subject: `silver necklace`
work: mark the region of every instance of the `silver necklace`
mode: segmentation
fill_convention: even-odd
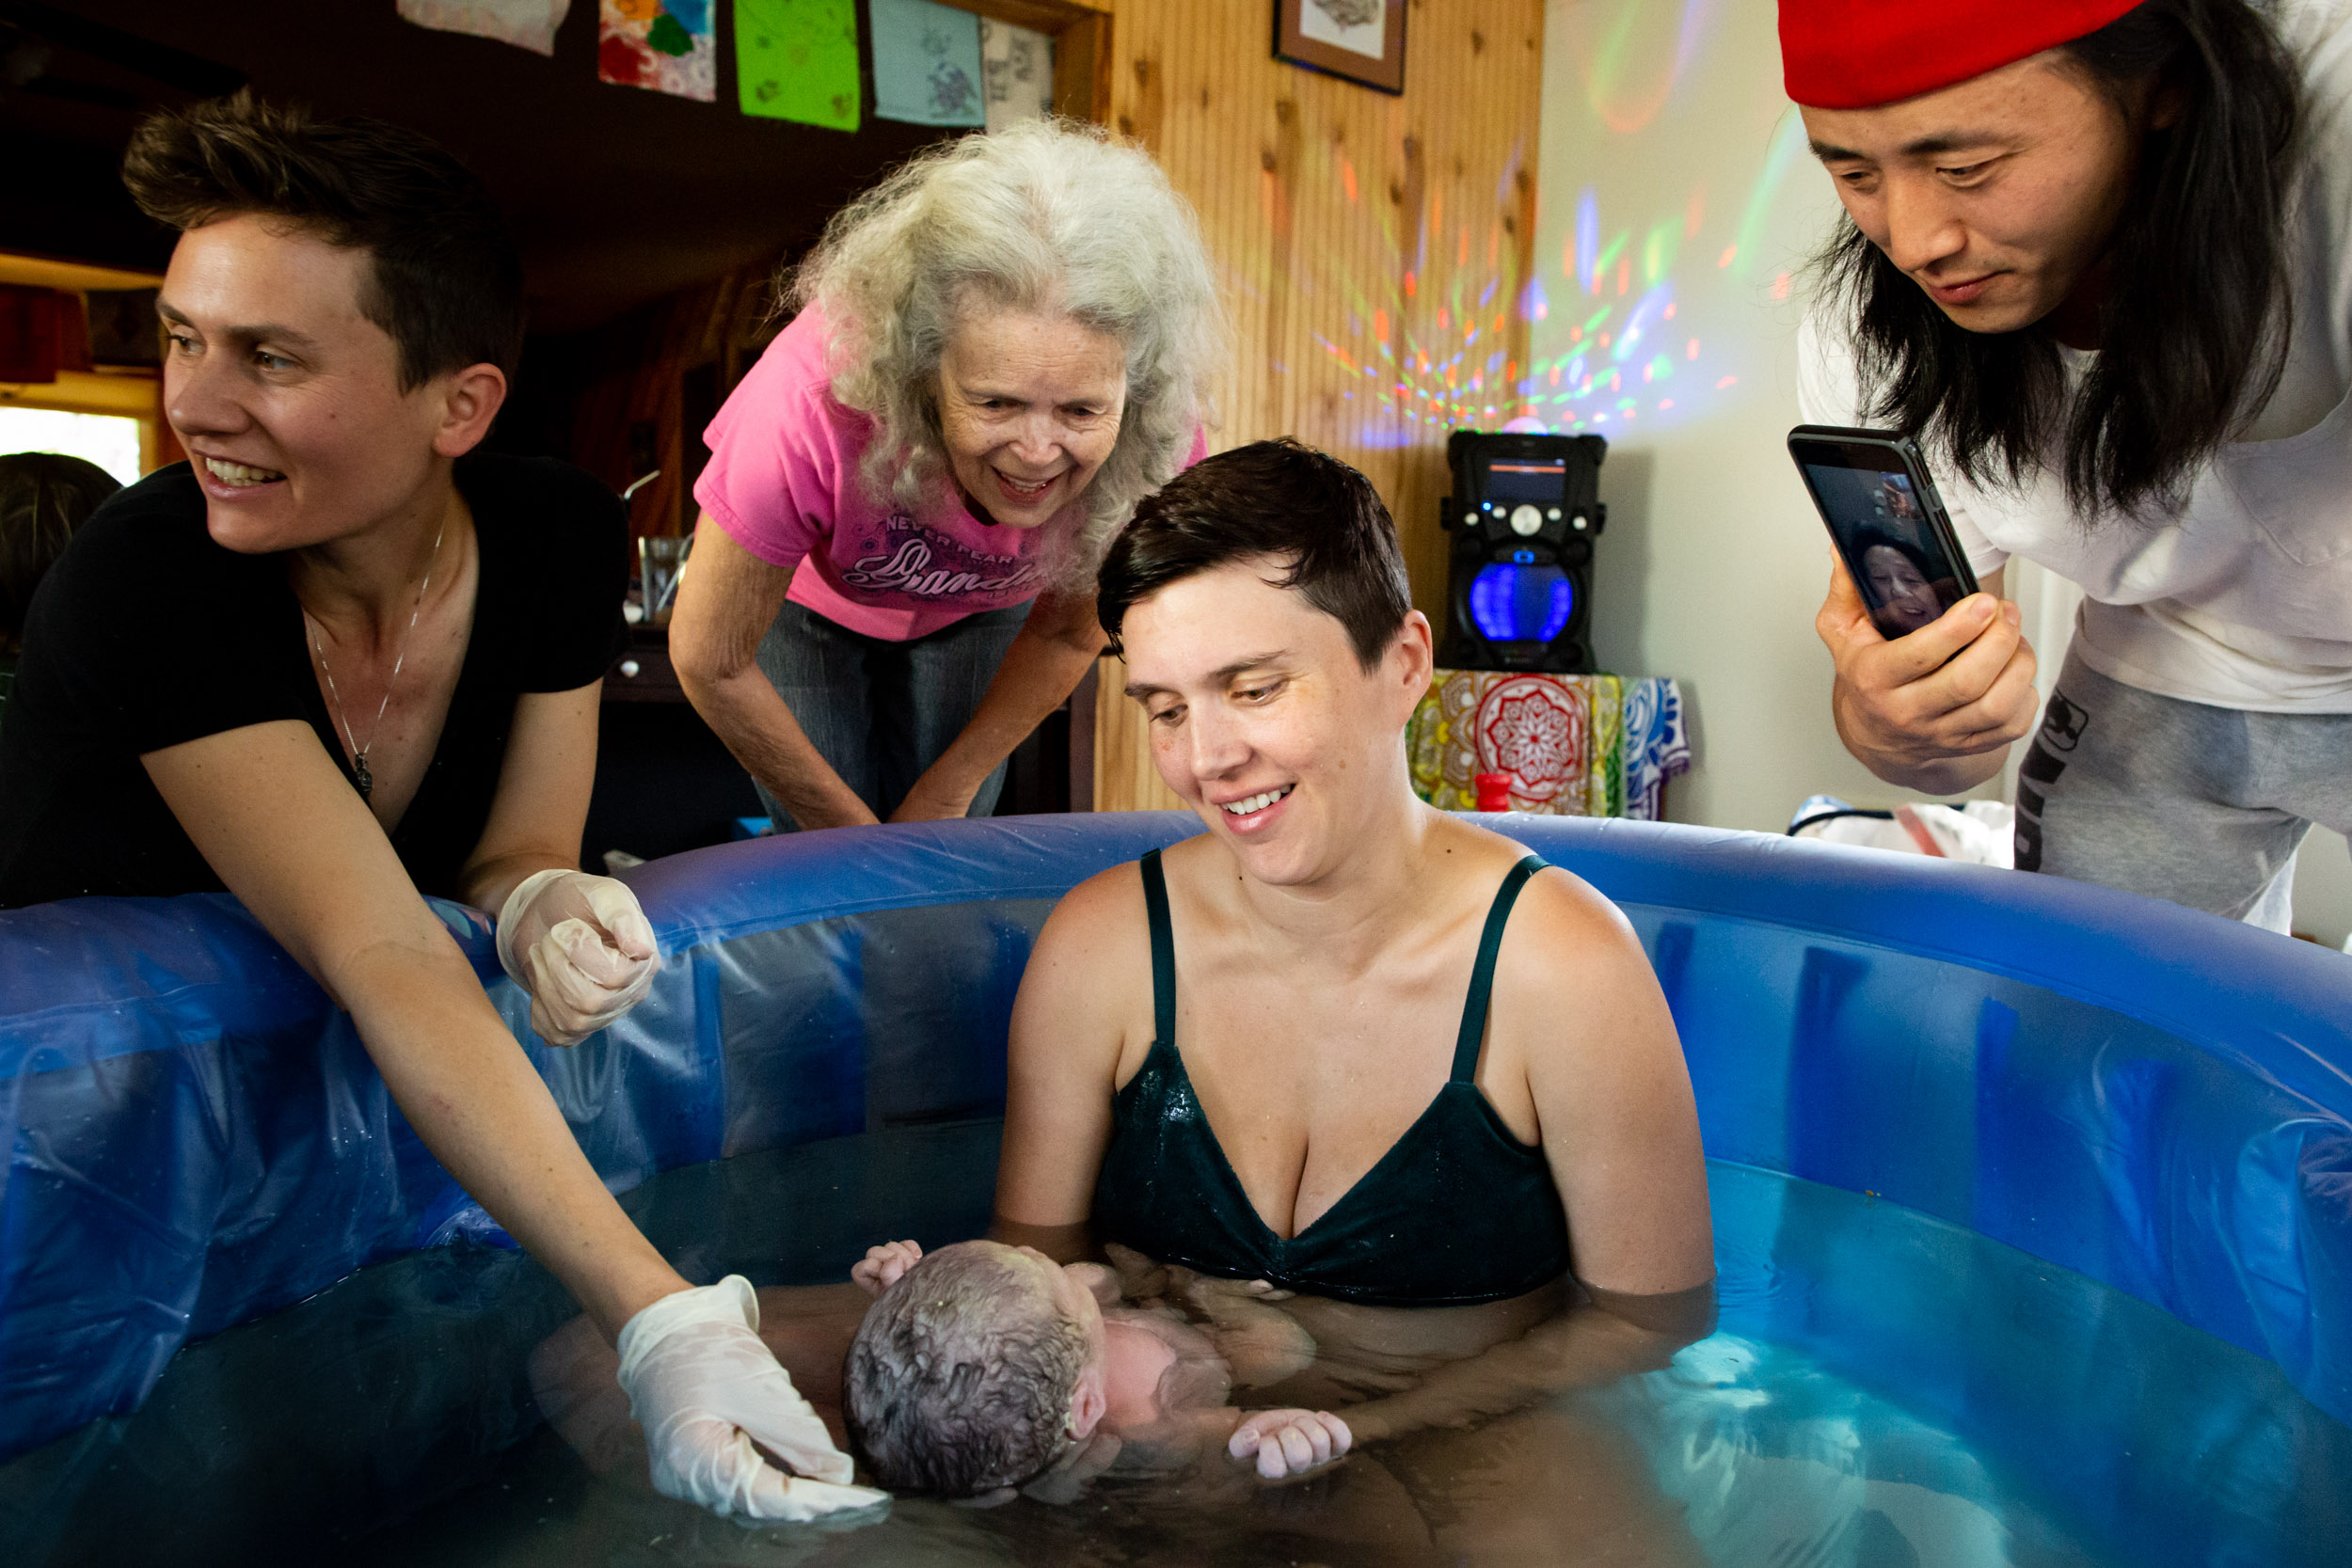
[[[321,644],[319,624],[305,607],[304,613],[306,626],[338,720],[352,752],[355,784],[363,801],[371,799],[373,782],[367,756],[378,736],[395,685],[405,662],[405,648],[418,621],[446,529],[444,517],[421,583],[410,621],[403,635],[368,745],[360,746],[354,736]]]

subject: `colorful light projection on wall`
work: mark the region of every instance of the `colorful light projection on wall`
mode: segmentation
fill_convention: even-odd
[[[1677,280],[1704,268],[1723,275],[1734,293],[1787,300],[1793,286],[1790,270],[1763,240],[1786,175],[1806,158],[1803,123],[1792,109],[1784,113],[1746,194],[1739,222],[1720,250],[1710,254],[1706,184],[1692,184],[1681,210],[1642,226],[1604,225],[1598,194],[1589,185],[1579,193],[1575,220],[1563,242],[1559,262],[1564,320],[1536,334],[1528,377],[1515,389],[1522,401],[1520,415],[1566,431],[1620,429],[1645,416],[1685,411],[1737,386],[1740,372],[1730,355],[1709,355],[1707,333],[1684,308]],[[1538,321],[1551,313],[1539,302]],[[1711,301],[1726,291],[1706,290]]]
[[[1543,301],[1521,282],[1521,261],[1502,216],[1524,206],[1518,180],[1527,148],[1514,148],[1496,182],[1492,203],[1467,216],[1438,182],[1415,204],[1384,198],[1343,147],[1330,138],[1309,137],[1296,173],[1268,168],[1261,188],[1276,244],[1254,266],[1231,279],[1237,293],[1256,303],[1280,293],[1303,306],[1311,343],[1346,372],[1337,396],[1348,408],[1349,438],[1374,450],[1429,444],[1435,428],[1500,425],[1519,412],[1513,387],[1526,379],[1522,351],[1512,347],[1514,317],[1531,321]],[[1301,207],[1311,212],[1312,243],[1294,244]]]
[[[1787,214],[1808,158],[1802,123],[1778,92],[1777,71],[1724,41],[1721,0],[1598,0],[1553,12],[1578,67],[1579,100],[1545,112],[1573,116],[1567,159],[1548,128],[1540,199],[1569,206],[1557,236],[1541,243],[1534,276],[1523,277],[1502,214],[1513,211],[1521,148],[1503,169],[1480,233],[1433,187],[1415,214],[1378,198],[1341,147],[1308,137],[1297,179],[1344,197],[1341,221],[1380,225],[1377,246],[1319,234],[1317,244],[1277,247],[1314,325],[1312,342],[1347,372],[1341,397],[1362,415],[1355,438],[1372,448],[1426,443],[1433,426],[1613,432],[1688,414],[1724,400],[1754,364],[1755,308],[1788,297],[1795,285]],[[1321,222],[1336,206],[1268,171],[1263,190],[1278,234],[1287,232],[1294,204],[1315,203]],[[1368,280],[1346,264],[1375,255],[1397,258],[1402,273]],[[1270,259],[1256,277],[1234,279],[1246,294],[1275,288]],[[1576,180],[1588,158],[1607,172],[1599,180]]]
[[[1726,403],[1763,368],[1784,331],[1772,308],[1789,300],[1828,191],[1804,184],[1809,157],[1803,123],[1781,92],[1769,8],[1708,0],[1588,0],[1550,9],[1552,81],[1574,80],[1581,92],[1546,100],[1541,197],[1552,209],[1539,227],[1546,261],[1527,375],[1516,388],[1524,418],[1562,431],[1616,432],[1682,419]]]

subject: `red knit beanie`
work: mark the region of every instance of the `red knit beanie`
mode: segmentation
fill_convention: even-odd
[[[2095,31],[2135,8],[2141,0],[1779,0],[1779,24],[1787,95],[1800,104],[1826,108],[1864,108],[1892,103],[1957,84]]]

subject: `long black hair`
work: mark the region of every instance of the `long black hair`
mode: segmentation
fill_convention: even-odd
[[[2100,316],[2098,360],[2071,404],[2057,341],[2039,326],[1994,335],[1957,325],[1849,219],[1819,260],[1831,300],[1851,309],[1867,416],[1932,444],[1974,483],[2016,484],[2045,463],[2059,468],[2077,516],[2169,510],[2184,502],[2195,472],[2267,399],[2280,377],[2289,326],[2284,228],[2301,117],[2301,89],[2294,62],[2270,24],[2247,0],[2148,0],[2108,25],[2062,47],[2100,89],[2121,103],[2142,87],[2178,95],[2178,120],[2146,135],[2126,209],[2106,251],[2113,277]],[[2050,433],[2063,431],[2063,453],[2051,451]]]

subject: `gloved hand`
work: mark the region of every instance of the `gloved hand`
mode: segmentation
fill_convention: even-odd
[[[755,1294],[746,1278],[732,1275],[715,1285],[678,1291],[648,1306],[629,1320],[618,1337],[618,1380],[645,1435],[656,1490],[726,1515],[795,1522],[887,1501],[887,1493],[850,1484],[853,1464],[833,1443],[822,1420],[793,1386],[789,1377],[756,1333],[758,1315]],[[791,1475],[763,1461],[755,1441],[802,1474]]]
[[[504,971],[532,995],[531,1026],[550,1045],[570,1047],[618,1019],[642,998],[660,965],[653,931],[631,890],[614,879],[552,868],[533,874],[516,886],[500,912],[495,937]]]

